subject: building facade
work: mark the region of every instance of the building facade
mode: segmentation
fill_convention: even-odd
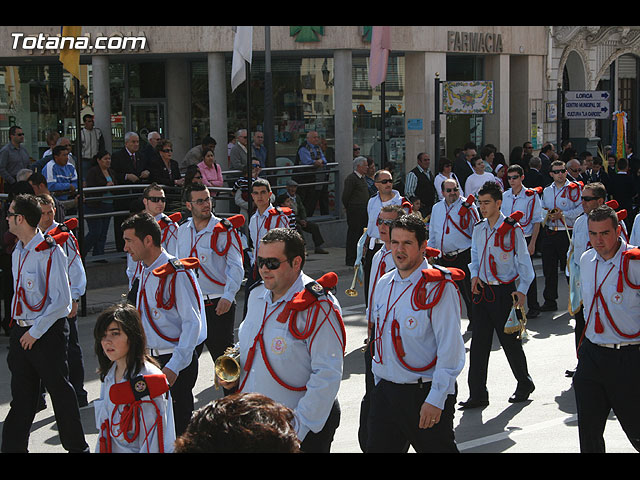
[[[391,52],[384,93],[387,154],[399,175],[413,168],[420,151],[453,158],[455,149],[471,140],[479,145],[493,144],[508,158],[509,150],[530,140],[539,149],[545,141],[556,142],[557,124],[550,112],[555,101],[557,73],[567,71],[574,84],[574,58],[582,60],[584,87],[593,87],[611,71],[603,67],[594,71],[593,34],[582,27],[506,26],[391,26]],[[96,125],[106,134],[108,151],[122,148],[124,132],[135,131],[143,136],[154,129],[173,141],[174,159],[179,160],[207,134],[217,139],[216,160],[226,167],[228,133],[247,126],[247,82],[231,93],[230,78],[234,34],[231,26],[91,26],[82,28],[90,42],[80,55],[83,112],[95,112]],[[370,89],[368,75],[371,26],[258,26],[253,28],[253,56],[250,72],[250,132],[265,129],[265,91],[271,84],[275,157],[292,158],[308,130],[317,130],[327,141],[331,160],[338,162],[342,179],[351,172],[354,142],[380,166],[381,88]],[[59,50],[48,48],[45,40],[60,34],[60,27],[30,26],[1,26],[0,43],[0,133],[4,145],[10,125],[21,125],[26,135],[25,145],[35,159],[46,149],[46,133],[54,130],[75,139],[74,83],[58,61]],[[493,81],[494,100],[491,114],[446,114],[436,113],[436,78],[442,81]],[[571,135],[586,137],[597,132],[571,125]],[[102,45],[112,49],[96,48],[95,39],[105,38]],[[124,39],[145,39],[128,45]],[[436,115],[441,126],[438,133]]]

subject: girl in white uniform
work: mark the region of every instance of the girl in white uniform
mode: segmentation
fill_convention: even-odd
[[[139,315],[135,307],[127,304],[111,306],[99,315],[94,329],[95,349],[99,365],[98,371],[102,382],[100,398],[94,402],[96,425],[100,434],[95,451],[102,453],[172,453],[176,436],[172,403],[166,378],[153,358],[147,354],[146,339]]]

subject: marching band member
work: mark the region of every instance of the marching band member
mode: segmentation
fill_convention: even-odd
[[[192,215],[178,230],[177,254],[178,258],[196,257],[199,261],[197,277],[204,300],[206,319],[206,346],[213,360],[224,353],[226,349],[234,345],[234,327],[236,307],[235,297],[241,286],[244,275],[242,246],[238,230],[244,223],[244,216],[236,215],[228,219],[217,218],[213,213],[210,191],[202,184],[192,184],[185,191],[186,205]]]
[[[475,199],[471,195],[465,198],[461,196],[460,189],[456,179],[451,178],[444,180],[441,184],[443,199],[434,205],[429,226],[429,237],[427,246],[438,250],[442,253],[434,262],[446,268],[454,267],[462,270],[465,274],[465,278],[456,282],[465,304],[467,317],[471,327],[473,316],[470,275],[468,265],[471,260],[471,240],[474,227],[479,219],[478,210],[474,203]]]
[[[525,402],[535,387],[528,371],[526,358],[522,347],[521,338],[515,333],[508,334],[503,331],[514,304],[524,306],[528,289],[534,278],[534,272],[522,229],[513,218],[504,216],[500,210],[502,202],[502,192],[495,182],[487,182],[479,191],[478,203],[483,219],[475,227],[473,232],[470,270],[473,297],[474,321],[470,351],[470,360],[468,376],[470,395],[468,400],[460,403],[463,409],[482,407],[489,404],[487,386],[487,371],[493,336],[495,331],[517,382],[515,393],[509,399],[510,403]]]
[[[136,296],[136,305],[141,317],[151,355],[159,362],[171,388],[175,415],[176,435],[180,435],[188,425],[193,409],[193,390],[198,372],[198,359],[195,349],[198,343],[201,327],[201,317],[204,311],[203,299],[194,271],[198,266],[197,259],[190,258],[179,260],[165,251],[161,245],[161,230],[154,218],[149,213],[141,213],[128,218],[122,225],[123,236],[125,243],[125,251],[131,255],[134,261],[142,261],[144,266],[139,276],[139,285]]]
[[[9,230],[18,240],[12,255],[12,267],[15,291],[12,301],[12,321],[7,361],[11,376],[11,390],[12,398],[9,412],[4,422],[1,452],[27,452],[30,430],[35,415],[41,380],[52,398],[59,434],[63,448],[70,452],[83,452],[89,449],[85,439],[75,392],[67,377],[66,340],[65,336],[66,318],[71,309],[71,294],[69,285],[67,260],[62,249],[52,237],[43,235],[37,227],[41,217],[41,209],[35,196],[20,194],[10,204],[7,215]],[[69,236],[65,233],[60,233],[61,237]]]
[[[430,266],[425,257],[427,250],[427,227],[416,215],[404,215],[393,223],[390,235],[391,250],[396,268],[381,278],[372,297],[371,311],[374,322],[372,369],[375,379],[375,386],[372,392],[368,428],[367,452],[406,452],[410,444],[418,452],[458,452],[454,436],[453,420],[457,391],[456,380],[465,363],[465,350],[460,328],[460,299],[454,280],[465,274],[461,270]]]
[[[155,360],[147,354],[146,338],[139,314],[135,307],[129,304],[111,306],[98,316],[94,329],[95,352],[97,356],[101,383],[100,398],[94,402],[95,419],[99,434],[95,453],[171,453],[176,438],[171,397],[166,377]]]
[[[528,247],[529,256],[534,254],[537,240],[543,219],[542,214],[542,203],[539,195],[542,191],[542,188],[538,189],[523,187],[524,171],[520,165],[514,164],[507,168],[507,179],[511,188],[504,192],[501,210],[505,216],[509,216],[514,212],[519,211],[524,214],[519,223],[523,230]],[[533,318],[538,316],[540,312],[540,307],[537,296],[537,283],[534,278],[527,293],[527,303],[529,309],[527,315],[528,318]]]
[[[37,196],[41,208],[42,214],[39,227],[43,233],[53,236],[63,232],[68,233],[67,241],[61,244],[67,258],[68,270],[72,302],[70,313],[66,316],[69,330],[68,341],[68,354],[69,380],[75,389],[78,400],[79,408],[88,405],[87,393],[84,387],[84,373],[83,356],[79,340],[77,324],[77,313],[80,297],[85,294],[87,282],[85,270],[82,261],[77,240],[72,231],[77,227],[77,219],[73,218],[64,223],[54,221],[56,211],[54,199],[48,193]]]
[[[557,311],[558,283],[558,265],[563,272],[566,267],[566,260],[570,242],[571,233],[575,220],[583,211],[581,200],[581,184],[567,180],[567,170],[564,162],[557,160],[551,163],[551,174],[554,181],[543,190],[542,204],[544,219],[542,238],[542,260],[545,285],[543,292],[544,302],[540,309],[542,311]]]
[[[640,401],[640,384],[637,380],[637,374],[640,370],[640,302],[638,294],[640,283],[640,249],[627,244],[621,236],[620,222],[615,211],[606,204],[592,210],[588,215],[588,233],[592,249],[586,251],[580,258],[581,288],[584,309],[585,327],[578,348],[578,363],[573,379],[577,407],[580,447],[582,453],[605,453],[605,444],[603,435],[608,416],[613,411],[634,448],[640,452],[640,417],[637,407]]]
[[[166,198],[162,186],[154,182],[144,189],[142,202],[144,206],[144,211],[152,215],[159,224],[162,232],[161,243],[162,246],[171,256],[176,254],[178,224],[182,217],[181,213],[177,212],[171,215],[166,215],[164,212],[166,205]],[[139,262],[133,262],[129,254],[127,257],[127,276],[129,280],[130,289],[143,267]]]
[[[367,428],[367,421],[370,402],[370,393],[374,386],[374,380],[371,368],[372,367],[371,360],[372,320],[370,307],[372,298],[379,280],[383,275],[396,268],[391,254],[389,233],[391,226],[395,220],[405,214],[404,209],[399,205],[386,205],[381,209],[376,222],[383,245],[374,255],[371,266],[371,272],[368,293],[369,297],[367,303],[366,313],[367,323],[367,338],[365,342],[367,346],[364,350],[365,366],[365,394],[361,403],[361,410],[359,430],[359,440],[361,448],[364,452],[366,448]]]
[[[340,411],[337,396],[342,376],[345,344],[345,331],[339,303],[329,290],[337,284],[337,275],[330,273],[315,281],[302,272],[305,260],[303,239],[297,231],[287,228],[277,228],[269,231],[261,240],[256,259],[262,280],[250,291],[247,314],[239,328],[238,334],[241,370],[241,376],[235,383],[218,380],[227,389],[238,387],[239,392],[260,393],[292,409],[296,418],[296,428],[303,452],[329,452],[332,440],[340,419]]]

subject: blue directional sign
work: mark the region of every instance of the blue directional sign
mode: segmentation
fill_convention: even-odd
[[[565,91],[564,112],[564,119],[605,119],[610,117],[611,111],[609,102],[610,94],[608,91]]]

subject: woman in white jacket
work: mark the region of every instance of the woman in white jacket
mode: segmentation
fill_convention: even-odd
[[[169,453],[173,451],[176,436],[175,431],[172,402],[167,380],[155,360],[147,355],[146,338],[139,314],[134,306],[127,304],[117,304],[102,312],[97,319],[94,329],[95,349],[99,364],[98,372],[102,381],[100,399],[94,402],[96,425],[99,431],[99,438],[95,451],[101,453]]]

